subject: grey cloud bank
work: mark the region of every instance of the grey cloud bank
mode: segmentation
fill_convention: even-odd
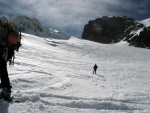
[[[94,1],[88,0],[45,0],[41,1],[37,0],[12,0],[14,1],[8,0],[1,0],[0,3],[0,16],[6,16],[10,18],[13,18],[17,16],[22,15],[28,16],[32,18],[36,18],[40,21],[42,25],[47,27],[63,31],[75,36],[81,37],[83,29],[85,24],[87,24],[89,20],[91,20],[102,17],[103,16],[128,16],[138,20],[142,20],[145,19],[150,18],[150,14],[149,10],[150,2],[149,0],[92,0]]]

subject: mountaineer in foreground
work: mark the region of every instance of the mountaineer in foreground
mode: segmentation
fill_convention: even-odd
[[[11,87],[9,78],[7,68],[7,63],[9,60],[10,62],[13,57],[14,59],[14,53],[15,49],[17,52],[18,50],[21,45],[21,33],[19,29],[14,23],[10,23],[6,17],[1,17],[0,20],[0,74],[1,82],[0,87],[2,88],[2,92],[0,94],[0,98],[4,98],[4,100],[9,100],[11,96]]]

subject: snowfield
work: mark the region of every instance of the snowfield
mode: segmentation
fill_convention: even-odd
[[[15,65],[8,66],[9,76],[13,87],[12,90],[12,94],[15,98],[20,100],[20,103],[8,103],[0,99],[0,113],[150,113],[150,60],[149,62],[150,54],[150,50],[146,49],[131,47],[127,46],[127,43],[123,42],[116,44],[102,44],[94,42],[79,39],[72,37],[68,40],[63,40],[49,39],[37,37],[27,34],[23,34],[22,40],[22,44],[23,44],[18,53],[16,53]],[[93,74],[93,67],[96,62],[98,66],[97,74]]]

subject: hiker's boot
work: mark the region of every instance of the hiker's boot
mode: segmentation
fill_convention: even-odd
[[[4,100],[9,100],[11,95],[11,90],[7,88],[2,88],[2,91],[0,95],[3,99],[4,97]]]

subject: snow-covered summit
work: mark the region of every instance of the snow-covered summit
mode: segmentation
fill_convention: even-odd
[[[150,25],[150,18],[140,21],[137,21],[142,24],[143,24],[143,27],[139,29],[135,30],[132,31],[131,34],[139,35],[140,33],[141,32],[142,32],[144,27],[149,27]]]
[[[150,18],[140,21],[141,23],[145,25],[145,27],[146,27],[150,26]]]
[[[43,27],[40,23],[36,18],[32,18],[24,16],[19,16],[15,18],[11,21],[21,28],[22,32],[27,33],[38,36],[43,37],[49,38],[62,39],[69,39],[70,37],[70,35],[66,33],[59,31],[56,32],[56,30],[50,29]]]

